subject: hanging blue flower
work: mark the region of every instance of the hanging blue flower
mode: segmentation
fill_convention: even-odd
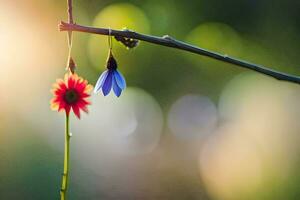
[[[112,87],[116,96],[119,97],[124,89],[126,88],[126,83],[125,79],[121,73],[117,70],[117,63],[110,50],[109,56],[107,62],[107,70],[102,73],[98,80],[94,89],[94,93],[98,93],[102,89],[104,96],[108,95],[110,92]]]

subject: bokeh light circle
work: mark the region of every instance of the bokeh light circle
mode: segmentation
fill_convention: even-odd
[[[218,129],[215,134],[206,141],[201,151],[199,161],[199,167],[201,176],[208,191],[211,196],[217,199],[231,200],[241,196],[248,196],[255,195],[255,191],[261,186],[262,180],[262,158],[259,154],[259,148],[252,142],[250,138],[243,136],[244,131],[239,126],[232,124],[226,124]]]
[[[176,101],[172,106],[169,112],[168,117],[168,125],[174,135],[179,138],[184,139],[192,139],[197,138],[210,133],[213,131],[217,123],[217,111],[216,107],[212,101],[208,98],[203,96],[197,95],[185,95]]]
[[[299,146],[299,125],[298,121],[300,114],[300,109],[294,106],[295,102],[299,102],[299,88],[293,84],[280,82],[271,78],[253,73],[247,72],[236,77],[225,87],[220,97],[219,108],[221,127],[211,136],[206,140],[200,154],[199,163],[201,176],[211,196],[217,199],[232,200],[244,196],[248,199],[273,199],[279,195],[284,196],[289,192],[285,187],[293,177],[296,170],[297,170]],[[273,193],[280,188],[282,193]],[[265,187],[271,189],[266,192]]]
[[[243,44],[243,40],[240,36],[238,32],[228,25],[223,23],[215,22],[205,22],[194,28],[191,32],[187,34],[186,39],[187,42],[205,49],[211,50],[221,54],[230,56],[235,57],[241,57],[244,49]],[[213,89],[219,88],[221,90],[224,84],[233,77],[236,73],[240,72],[238,68],[232,66],[227,63],[218,61],[207,57],[202,57],[196,56],[192,54],[186,54],[187,59],[191,62],[191,64],[196,66],[201,73],[201,76],[207,80],[211,80],[215,81]]]
[[[269,109],[266,109],[279,100],[282,96],[280,93],[283,91],[278,81],[269,77],[253,73],[246,72],[239,75],[234,78],[224,87],[223,91],[220,96],[219,107],[220,117],[225,120],[234,120],[239,119],[251,118],[253,112],[248,108],[254,107],[252,108],[258,107],[257,108],[266,103],[265,108],[260,111],[262,112]],[[275,98],[271,98],[272,96],[277,97]],[[260,99],[260,101],[257,100]]]
[[[94,95],[92,99],[93,104],[91,107],[88,119],[84,117],[81,121],[75,124],[76,132],[72,134],[76,137],[80,137],[85,143],[90,145],[91,149],[89,150],[89,147],[83,147],[82,151],[86,151],[88,152],[97,149],[98,152],[102,150],[118,154],[139,154],[148,153],[154,150],[160,140],[160,136],[162,129],[163,119],[160,107],[153,97],[143,90],[135,88],[127,88],[119,99],[111,94],[105,98],[101,95]]]
[[[234,55],[236,56],[240,54],[241,52],[242,45],[241,44],[242,41],[238,33],[232,28],[226,24],[214,22],[208,22],[200,25],[195,28],[187,35],[186,40],[187,41],[198,46],[211,50],[230,55]]]

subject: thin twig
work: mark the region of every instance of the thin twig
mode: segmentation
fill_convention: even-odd
[[[73,11],[72,0],[68,0],[68,15],[69,23],[72,24],[73,24]]]
[[[73,6],[72,0],[67,0],[68,6],[68,20],[69,24],[73,24],[74,23],[73,18],[73,8],[72,4]],[[72,30],[69,30],[68,33],[68,40],[69,48],[71,48],[72,44]]]
[[[179,49],[197,54],[219,60],[224,62],[233,64],[237,66],[253,70],[260,73],[273,77],[277,79],[296,83],[300,84],[300,77],[298,76],[291,75],[270,69],[263,66],[252,63],[242,60],[231,57],[227,55],[223,55],[218,53],[194,46],[175,39],[167,35],[162,37],[153,36],[151,35],[147,35],[128,30],[115,30],[111,29],[111,35],[117,37],[121,37],[135,39],[155,44],[169,47]],[[73,31],[104,35],[109,35],[109,29],[105,28],[101,28],[89,27],[76,24],[72,24],[63,22],[61,22],[60,26],[59,24],[60,31]]]

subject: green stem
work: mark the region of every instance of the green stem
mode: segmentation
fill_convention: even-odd
[[[71,139],[69,132],[69,116],[66,112],[65,130],[65,140],[64,157],[64,167],[62,179],[61,192],[60,190],[61,200],[66,200],[67,198],[68,181],[69,169],[69,159],[70,137]]]

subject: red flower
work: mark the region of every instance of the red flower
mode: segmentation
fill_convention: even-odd
[[[90,95],[90,91],[92,90],[92,86],[88,84],[87,80],[85,80],[77,75],[78,74],[66,74],[64,80],[60,79],[59,78],[53,86],[52,94],[53,92],[54,97],[51,101],[51,108],[58,111],[65,110],[66,114],[69,115],[71,108],[76,116],[80,119],[80,110],[82,110],[87,113],[88,112],[87,105],[90,105],[90,102],[86,100]]]

